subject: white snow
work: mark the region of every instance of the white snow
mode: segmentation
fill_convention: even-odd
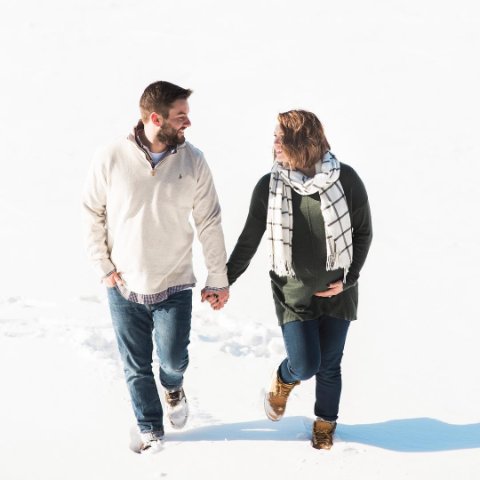
[[[44,1],[22,0],[2,4],[0,19],[0,153],[2,168],[0,178],[0,476],[1,480],[249,478],[400,479],[478,479],[480,475],[480,378],[478,276],[479,263],[478,158],[480,10],[475,0],[441,1],[261,1],[223,2],[216,0],[171,2],[123,0]],[[129,450],[134,421],[110,323],[106,295],[85,258],[81,234],[79,197],[94,148],[129,131],[138,118],[137,100],[146,85],[162,78],[193,89],[189,140],[203,150],[213,172],[222,205],[227,248],[230,253],[244,222],[253,185],[270,167],[272,134],[277,112],[302,107],[318,113],[337,158],[355,167],[368,188],[374,218],[374,242],[361,279],[359,318],[350,329],[343,365],[344,385],[336,444],[330,452],[315,451],[309,444],[314,395],[313,380],[295,388],[284,419],[274,424],[263,413],[263,389],[285,352],[271,301],[265,248],[262,244],[248,271],[233,287],[227,308],[217,313],[198,301],[205,275],[200,246],[195,246],[197,278],[189,369],[184,383],[191,414],[185,430],[167,428],[164,449],[155,456],[139,456]]]

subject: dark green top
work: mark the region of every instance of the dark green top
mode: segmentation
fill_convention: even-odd
[[[326,271],[326,243],[323,217],[320,206],[320,197],[318,193],[309,196],[297,194],[292,188],[293,222],[292,253],[293,267],[296,277],[280,277],[270,270],[271,283],[278,321],[282,324],[296,320],[308,320],[317,318],[324,314],[347,320],[355,320],[357,315],[358,295],[358,279],[372,240],[372,227],[368,197],[362,181],[355,171],[349,165],[341,164],[340,180],[344,190],[350,212],[353,232],[353,260],[346,279],[343,292],[330,298],[315,297],[313,293],[327,289],[327,284],[344,278],[343,269]],[[247,219],[244,228],[228,261],[228,282],[232,285],[247,268],[258,247],[266,227],[270,174],[261,177],[254,190]]]

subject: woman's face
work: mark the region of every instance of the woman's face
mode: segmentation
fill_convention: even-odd
[[[288,158],[283,151],[283,133],[279,124],[277,124],[274,131],[274,140],[273,145],[274,157],[277,162],[281,164],[287,169],[289,164]]]

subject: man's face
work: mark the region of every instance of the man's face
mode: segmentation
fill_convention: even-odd
[[[181,144],[185,142],[184,132],[191,124],[188,116],[189,110],[188,100],[184,99],[179,99],[174,102],[169,112],[168,118],[164,120],[157,135],[158,140],[163,143],[172,146]]]

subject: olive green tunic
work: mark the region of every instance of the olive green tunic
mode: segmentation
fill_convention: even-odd
[[[344,284],[343,292],[330,298],[315,297],[314,292],[326,290],[329,283],[345,278],[343,269],[326,271],[326,243],[323,217],[320,206],[320,197],[318,193],[309,196],[299,195],[292,188],[293,221],[292,258],[295,277],[280,277],[270,270],[271,283],[277,316],[280,325],[297,320],[310,320],[325,314],[331,316],[347,320],[357,319],[358,293],[358,279],[372,240],[372,225],[367,193],[361,179],[351,167],[345,164],[341,164],[340,178],[349,208],[353,232],[353,261]],[[257,184],[254,190],[246,223],[227,264],[229,284],[233,284],[247,268],[258,247],[266,227],[270,174],[265,174]]]

